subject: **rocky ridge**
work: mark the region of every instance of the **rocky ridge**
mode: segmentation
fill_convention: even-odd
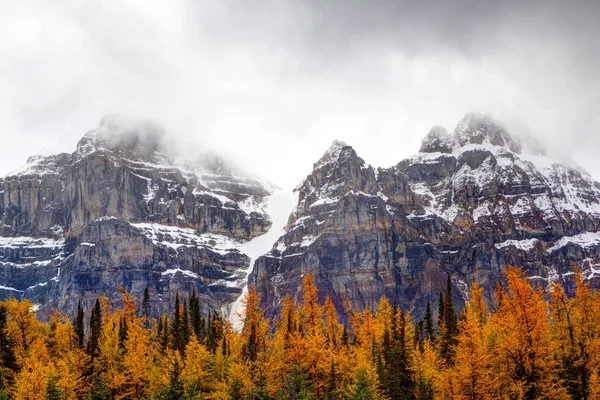
[[[169,308],[177,291],[184,296],[194,290],[202,296],[202,308],[234,313],[243,309],[240,298],[247,280],[256,287],[270,316],[275,314],[285,293],[300,298],[301,280],[306,273],[314,273],[321,297],[330,296],[341,312],[345,298],[357,309],[374,305],[383,294],[396,301],[404,308],[421,317],[427,301],[434,303],[450,275],[457,305],[464,303],[471,283],[478,281],[489,298],[502,276],[502,265],[524,266],[531,280],[544,286],[557,281],[570,286],[573,266],[580,265],[591,284],[600,288],[600,184],[576,166],[553,162],[533,140],[516,138],[499,122],[483,114],[467,114],[450,134],[443,127],[434,127],[424,139],[418,153],[389,168],[374,168],[361,159],[352,147],[336,140],[296,189],[297,203],[286,224],[282,223],[294,198],[281,193],[273,194],[275,187],[251,176],[215,154],[206,153],[180,158],[161,127],[150,122],[128,121],[112,115],[103,119],[98,128],[82,137],[74,153],[32,157],[24,167],[0,179],[0,297],[31,298],[42,317],[55,308],[71,314],[80,299],[87,308],[102,294],[117,302],[120,286],[139,297],[147,286],[151,291],[153,316]],[[234,326],[241,322],[229,315]]]
[[[129,121],[117,116],[108,116],[101,121],[98,128],[88,133],[80,140],[74,153],[31,157],[24,167],[0,179],[0,297],[25,297],[41,305],[42,314],[56,307],[63,311],[72,311],[80,299],[87,306],[105,292],[111,300],[117,300],[119,286],[138,296],[149,286],[154,301],[153,312],[158,313],[170,304],[177,291],[188,293],[195,289],[204,299],[205,312],[210,308],[216,309],[237,299],[246,280],[237,271],[246,271],[250,259],[238,249],[243,243],[266,232],[272,224],[266,209],[266,200],[276,187],[249,176],[217,155],[206,153],[191,159],[177,159],[170,151],[164,130],[153,122]]]
[[[457,303],[462,304],[467,297],[470,285],[477,280],[490,298],[497,282],[502,280],[502,265],[509,264],[524,267],[532,280],[545,286],[556,281],[569,282],[575,265],[581,266],[589,280],[599,287],[600,237],[600,184],[578,168],[552,162],[533,140],[524,140],[511,136],[501,123],[486,115],[468,114],[459,122],[452,135],[440,127],[434,127],[423,141],[419,153],[390,168],[376,169],[366,164],[351,147],[336,141],[298,187],[299,203],[290,218],[287,231],[267,254],[257,260],[250,280],[257,288],[271,314],[277,311],[284,293],[300,296],[300,280],[305,273],[313,273],[323,296],[330,295],[341,311],[344,298],[358,308],[373,306],[383,294],[420,316],[428,300],[434,305],[450,274]]]

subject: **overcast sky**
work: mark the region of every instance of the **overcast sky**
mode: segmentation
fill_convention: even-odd
[[[209,147],[226,152],[242,165],[283,187],[294,187],[336,137],[352,145],[363,159],[376,166],[389,166],[418,151],[420,142],[432,125],[443,125],[450,131],[467,111],[490,113],[504,121],[512,132],[533,134],[586,168],[596,179],[600,179],[600,106],[599,29],[600,8],[595,1],[497,1],[287,0],[149,1],[145,0],[61,1],[0,0],[0,177],[23,164],[30,154],[53,151],[73,151],[78,138],[97,125],[103,115],[110,113],[157,119],[176,137],[189,134],[200,148]]]

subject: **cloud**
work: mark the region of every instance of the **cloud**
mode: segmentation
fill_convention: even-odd
[[[418,150],[420,141],[434,123],[452,130],[464,113],[471,111],[489,112],[504,121],[511,131],[532,133],[557,152],[572,157],[600,179],[600,163],[595,154],[600,145],[599,129],[600,83],[596,46],[598,5],[592,1],[447,1],[271,0],[256,3],[239,0],[150,2],[140,0],[71,2],[43,2],[29,0],[4,4],[0,22],[0,136],[0,175],[18,167],[33,152],[61,150],[72,151],[78,139],[108,112],[160,120],[175,139],[194,140],[199,152],[209,148],[224,152],[248,168],[283,187],[293,187],[308,171],[335,137],[352,144],[363,158],[377,166],[390,166]]]

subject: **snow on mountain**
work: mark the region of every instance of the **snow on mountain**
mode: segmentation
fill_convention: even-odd
[[[236,274],[239,278],[237,285],[243,288],[242,294],[236,299],[234,303],[224,308],[224,314],[228,316],[228,320],[232,323],[233,328],[237,330],[241,329],[243,325],[243,315],[245,311],[245,306],[243,302],[245,295],[248,293],[247,280],[248,275],[253,271],[255,260],[260,256],[267,253],[280,236],[284,234],[288,218],[293,209],[297,203],[298,197],[295,193],[278,190],[272,193],[267,200],[267,212],[271,216],[272,224],[268,232],[249,241],[241,245],[239,250],[250,257],[250,262],[248,268],[244,271],[240,271]]]

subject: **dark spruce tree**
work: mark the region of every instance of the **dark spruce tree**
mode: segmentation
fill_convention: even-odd
[[[187,303],[185,300],[182,307],[181,330],[181,350],[182,355],[185,350],[185,348],[189,342],[191,335],[191,329],[189,321],[189,315]]]
[[[443,308],[440,320],[442,322],[438,322],[438,345],[441,358],[449,365],[453,365],[453,361],[455,352],[455,347],[457,343],[458,327],[458,320],[456,314],[452,296],[452,289],[450,276],[448,276],[447,286],[445,296],[443,300]]]
[[[390,320],[386,326],[384,333],[381,352],[382,358],[382,365],[378,366],[380,378],[380,386],[386,397],[392,400],[412,399],[413,395],[413,384],[410,367],[409,344],[406,339],[406,325],[407,323],[405,314],[394,304],[390,316]],[[389,324],[390,328],[386,328]]]
[[[150,294],[149,289],[147,286],[144,291],[141,310],[142,312],[142,316],[145,320],[144,323],[144,327],[148,329],[150,325],[149,321],[150,315]]]
[[[183,354],[182,347],[182,341],[183,333],[181,309],[181,305],[178,294],[177,292],[175,300],[175,304],[170,328],[171,342],[171,348],[180,351],[181,354]]]
[[[356,381],[349,394],[347,397],[348,400],[373,400],[376,398],[376,394],[373,388],[373,384],[364,370],[358,370],[356,377]]]
[[[204,340],[204,333],[202,328],[203,322],[201,314],[199,299],[194,288],[190,298],[189,303],[189,312],[190,324],[193,332],[199,341]]]
[[[231,400],[243,400],[244,398],[242,391],[242,385],[239,379],[237,378],[236,378],[232,381],[229,392],[229,396]]]
[[[424,335],[425,333],[424,339],[428,339],[433,342],[434,338],[434,328],[432,315],[431,311],[431,307],[429,301],[428,301],[426,306],[426,310],[424,318]]]
[[[181,367],[176,359],[173,366],[173,370],[170,371],[169,378],[169,385],[165,388],[161,394],[160,399],[163,400],[179,400],[184,398],[185,393],[183,384],[180,377],[181,373]]]
[[[83,308],[81,304],[81,299],[78,303],[76,316],[74,319],[73,325],[73,329],[77,339],[77,343],[80,348],[84,347],[85,334],[84,327],[84,312]]]
[[[341,398],[339,389],[338,388],[338,380],[336,372],[335,365],[333,358],[332,357],[330,367],[330,371],[328,377],[327,383],[324,389],[324,400],[337,400]]]
[[[63,392],[58,386],[58,377],[54,376],[50,376],[47,382],[45,395],[45,399],[48,400],[60,400],[64,398],[63,393]]]
[[[99,352],[99,341],[101,333],[102,325],[102,311],[99,300],[97,299],[91,313],[90,318],[90,335],[88,341],[88,353],[91,357],[91,362],[98,356]]]

